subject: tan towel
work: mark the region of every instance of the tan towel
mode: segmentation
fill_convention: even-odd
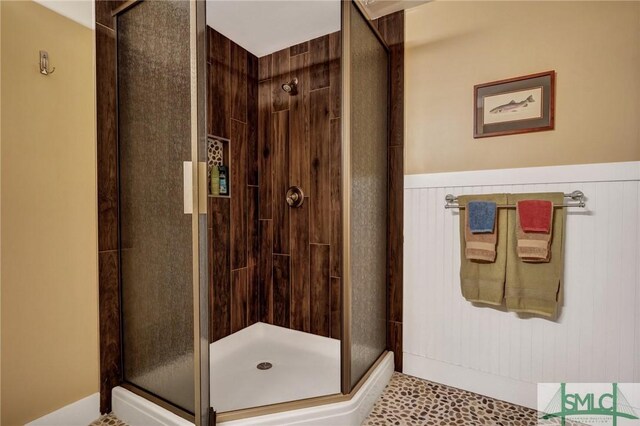
[[[517,214],[515,209],[509,209],[509,223],[508,248],[506,272],[505,298],[507,308],[512,311],[532,313],[555,318],[563,273],[563,261],[564,225],[566,212],[564,208],[554,208],[551,238],[549,244],[549,261],[544,263],[525,262],[519,257],[518,250]],[[518,200],[529,199],[542,199],[551,201],[555,204],[561,204],[565,201],[562,193],[549,193],[547,194],[515,194],[507,196],[509,204],[516,204]]]
[[[506,268],[507,228],[507,210],[498,208],[496,216],[496,224],[494,228],[495,248],[495,256],[491,255],[493,261],[473,260],[467,258],[467,240],[465,236],[468,228],[465,209],[460,209],[460,221],[461,266],[460,273],[462,295],[469,301],[497,305],[501,305],[503,301]],[[492,201],[498,204],[507,204],[507,194],[459,196],[458,201],[459,206],[465,206],[469,201],[474,200]],[[480,246],[480,248],[468,248],[472,250],[486,250],[489,246]],[[474,234],[474,236],[485,236],[489,234]],[[479,240],[475,241],[489,243],[488,241]]]
[[[526,232],[522,229],[519,216],[516,210],[515,220],[516,222],[515,227],[517,242],[517,254],[523,261],[536,262],[550,262],[550,244],[553,233],[553,220],[551,224],[549,233]]]
[[[477,260],[489,262],[494,262],[496,257],[496,248],[498,231],[494,222],[494,232],[490,233],[472,234],[469,223],[469,216],[465,208],[465,224],[464,233],[466,245],[465,248],[465,257],[470,260]]]

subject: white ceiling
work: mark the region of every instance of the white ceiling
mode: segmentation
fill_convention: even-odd
[[[207,24],[257,56],[260,57],[299,43],[340,30],[340,0],[206,0],[206,15]],[[94,0],[34,0],[38,3],[89,28],[94,28]],[[374,18],[422,4],[426,0],[361,0],[371,17]]]
[[[38,3],[47,8],[80,24],[92,29],[94,28],[94,0],[34,0]]]
[[[360,0],[367,10],[370,18],[374,19],[402,10],[412,8],[431,1],[432,0]]]
[[[340,30],[340,0],[206,0],[207,24],[257,56],[260,57],[292,45]],[[39,4],[59,14],[90,28],[94,28],[94,0],[34,0]]]
[[[299,43],[340,30],[340,0],[273,1],[247,0],[207,0],[207,24],[256,56],[260,57]]]

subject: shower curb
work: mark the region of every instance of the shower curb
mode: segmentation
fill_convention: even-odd
[[[353,426],[360,425],[366,418],[371,411],[375,402],[381,395],[392,376],[394,369],[393,353],[389,352],[354,396],[348,401],[283,412],[220,423],[224,426],[279,426],[294,425],[335,426]],[[119,419],[132,426],[192,426],[190,422],[121,387],[115,387],[113,391],[113,412]]]

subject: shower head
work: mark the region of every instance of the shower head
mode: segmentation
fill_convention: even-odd
[[[282,85],[282,90],[290,95],[295,95],[299,92],[297,90],[298,80],[297,78],[293,78],[290,82],[283,84]]]

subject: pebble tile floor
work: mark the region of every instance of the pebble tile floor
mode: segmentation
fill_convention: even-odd
[[[104,415],[90,424],[89,426],[128,426],[128,425],[120,420],[112,414],[107,414],[109,415]]]
[[[388,426],[392,425],[407,426],[422,425],[473,425],[518,426],[533,426],[537,424],[537,412],[527,408],[466,391],[398,373],[394,373],[382,396],[375,404],[368,418],[364,421],[363,426]]]
[[[394,373],[382,396],[376,403],[368,418],[364,421],[363,426],[414,426],[441,425],[452,426],[456,425],[527,426],[537,426],[537,416],[536,411],[495,399],[398,373]],[[104,415],[89,426],[128,426],[113,415]],[[557,424],[555,421],[548,424]]]

